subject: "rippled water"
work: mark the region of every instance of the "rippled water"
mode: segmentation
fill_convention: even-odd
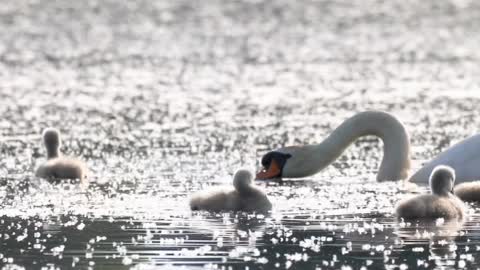
[[[255,170],[263,152],[283,145],[317,143],[347,117],[367,109],[385,110],[399,116],[411,134],[415,169],[451,144],[478,132],[479,80],[479,3],[472,1],[289,1],[139,1],[120,4],[116,1],[4,1],[0,9],[0,265],[6,269],[47,267],[113,269],[231,268],[236,269],[358,269],[477,268],[480,251],[479,206],[471,204],[466,224],[399,224],[392,215],[394,204],[407,195],[401,183],[375,183],[376,170],[382,157],[380,140],[372,137],[363,138],[350,147],[336,163],[311,178],[280,183],[257,183],[266,190],[275,207],[271,215],[192,213],[188,208],[188,195],[214,185],[230,185],[234,171],[242,166]],[[61,129],[64,139],[63,152],[86,160],[93,174],[91,187],[84,190],[74,184],[53,185],[34,177],[34,169],[45,159],[39,133],[48,125]]]

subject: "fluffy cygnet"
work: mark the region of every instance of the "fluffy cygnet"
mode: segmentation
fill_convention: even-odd
[[[53,128],[46,128],[43,133],[43,140],[47,153],[47,161],[38,168],[36,172],[36,176],[50,180],[71,179],[79,179],[84,185],[87,181],[86,179],[87,175],[87,167],[82,161],[75,159],[62,156],[59,150],[61,143],[60,134],[58,130]]]
[[[272,205],[265,193],[260,189],[254,186],[252,182],[253,178],[253,175],[250,171],[242,169],[237,171],[234,177],[233,184],[234,188],[228,187],[223,187],[205,191],[194,194],[190,200],[190,206],[192,210],[223,211],[244,211],[249,212],[253,211],[260,212],[266,212],[272,209]]]
[[[471,202],[480,202],[480,181],[476,181],[472,182],[469,182],[460,184],[456,186],[455,185],[454,191],[455,195],[461,199],[462,201]]]
[[[403,201],[399,203],[396,209],[396,215],[400,218],[411,219],[432,218],[463,219],[465,210],[463,202],[453,194],[453,189],[455,178],[455,173],[453,169],[447,166],[439,165],[431,172],[429,183],[430,181],[431,194],[420,195]]]

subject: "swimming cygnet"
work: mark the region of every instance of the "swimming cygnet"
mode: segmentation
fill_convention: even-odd
[[[454,191],[455,195],[461,199],[462,201],[471,202],[480,202],[480,181],[476,181],[472,182],[469,182],[460,184],[456,186],[455,185]]]
[[[243,169],[236,171],[233,182],[234,188],[228,187],[224,187],[200,192],[193,195],[190,201],[190,206],[192,210],[225,211],[244,211],[249,212],[253,211],[260,212],[266,212],[272,209],[272,205],[265,193],[252,183],[253,175],[250,171]]]
[[[46,128],[43,133],[43,140],[47,153],[47,161],[38,168],[36,172],[36,176],[50,180],[71,179],[76,179],[80,180],[82,184],[86,184],[87,170],[88,172],[86,165],[82,161],[75,159],[62,156],[59,150],[61,143],[60,134],[58,130],[53,128]]]
[[[440,165],[435,168],[431,173],[429,181],[432,194],[420,195],[403,201],[399,203],[396,209],[396,213],[399,218],[411,219],[432,218],[459,219],[463,219],[464,215],[464,205],[462,201],[453,194],[453,189],[455,178],[455,172],[451,167]]]

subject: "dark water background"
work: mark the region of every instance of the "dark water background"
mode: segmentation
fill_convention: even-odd
[[[191,213],[188,208],[188,194],[210,186],[231,183],[232,172],[241,167],[258,168],[259,157],[268,150],[285,145],[317,143],[348,116],[369,109],[384,110],[399,116],[411,134],[414,169],[454,143],[478,132],[480,92],[480,4],[475,1],[232,1],[43,1],[5,0],[0,4],[0,266],[6,269],[78,268],[111,269],[187,269],[196,268],[225,269],[358,269],[477,268],[480,251],[479,207],[472,204],[466,224],[411,225],[398,223],[391,214],[397,201],[406,196],[400,183],[375,183],[376,170],[382,157],[380,140],[372,137],[363,138],[350,147],[333,166],[306,180],[258,184],[266,189],[275,207],[272,215]],[[43,161],[44,153],[39,134],[47,126],[58,127],[64,134],[63,152],[85,159],[93,173],[92,184],[86,191],[73,184],[52,185],[33,176],[34,169]]]

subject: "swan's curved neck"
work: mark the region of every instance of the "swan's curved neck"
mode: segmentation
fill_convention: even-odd
[[[408,134],[403,124],[395,117],[387,113],[375,111],[368,111],[356,115],[348,119],[332,132],[332,134],[321,143],[315,146],[317,155],[318,165],[322,168],[327,166],[339,157],[350,144],[360,137],[367,135],[375,135],[382,139],[384,146],[384,153],[377,177],[378,181],[406,179],[410,165],[410,143]]]

